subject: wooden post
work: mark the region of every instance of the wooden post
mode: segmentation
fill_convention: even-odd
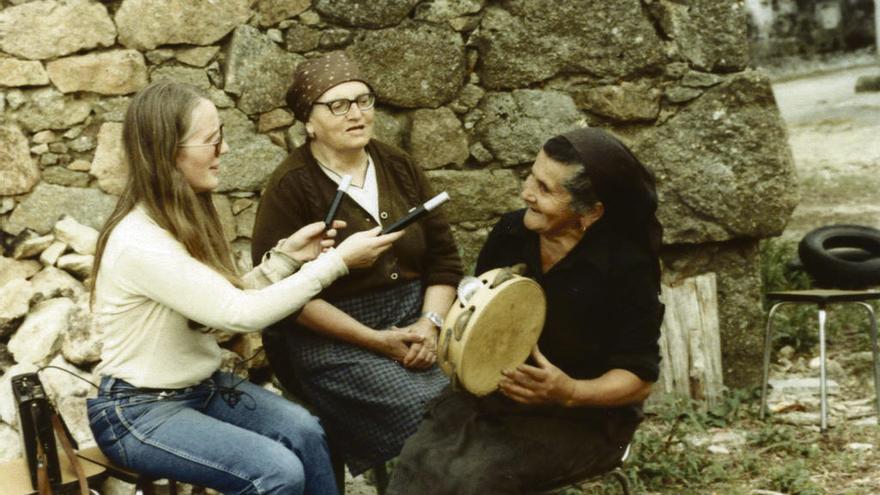
[[[723,390],[720,338],[718,317],[716,279],[714,272],[695,276],[670,286],[663,286],[663,297],[666,309],[661,332],[660,344],[662,361],[660,378],[655,388],[655,395],[672,394],[679,397],[688,397],[701,401],[710,407],[716,404],[721,397]]]
[[[720,399],[723,392],[723,374],[721,360],[720,327],[718,317],[716,276],[714,272],[694,278],[694,282],[700,314],[698,327],[692,329],[692,333],[695,329],[699,337],[691,339],[691,355],[700,354],[702,366],[699,370],[699,377],[702,381],[701,389],[706,395],[708,402],[713,405]],[[695,366],[691,369],[697,371]]]

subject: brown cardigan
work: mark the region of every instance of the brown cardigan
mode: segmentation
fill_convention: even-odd
[[[456,285],[462,276],[462,263],[448,223],[440,208],[406,228],[406,233],[369,268],[355,269],[322,292],[321,298],[331,301],[360,294],[368,290],[420,278],[424,285]],[[257,261],[280,240],[308,223],[323,220],[338,187],[321,169],[306,143],[292,152],[275,170],[269,180],[259,204],[252,240],[252,258]],[[434,193],[423,171],[412,163],[405,152],[372,139],[366,148],[373,159],[376,171],[380,217],[384,226],[388,225],[404,215],[408,210],[433,197]],[[377,224],[364,209],[346,195],[341,202],[335,218],[346,221],[348,225],[336,238],[337,244],[353,233],[374,228]]]

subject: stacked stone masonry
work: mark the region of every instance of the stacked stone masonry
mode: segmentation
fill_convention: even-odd
[[[756,242],[781,232],[797,201],[793,164],[768,79],[750,68],[745,5],[739,0],[578,0],[563,2],[460,0],[215,0],[201,3],[184,0],[0,0],[0,299],[0,461],[20,455],[9,377],[51,363],[88,377],[99,356],[101,330],[91,321],[85,284],[92,261],[94,237],[116,202],[126,178],[120,139],[124,110],[133,93],[151,81],[169,79],[192,83],[218,106],[231,152],[224,154],[220,187],[214,196],[226,235],[247,265],[250,236],[261,191],[269,174],[289,150],[303,142],[303,128],[284,106],[284,93],[296,64],[332,49],[344,49],[360,62],[378,94],[376,134],[378,138],[407,150],[452,201],[445,207],[466,263],[471,266],[488,230],[502,212],[521,207],[519,183],[545,138],[577,126],[600,126],[623,138],[657,175],[666,246],[664,255],[666,283],[707,271],[718,273],[723,352],[728,385],[754,384],[759,357],[761,312]],[[90,441],[82,404],[89,387],[59,372],[42,373],[79,440]]]

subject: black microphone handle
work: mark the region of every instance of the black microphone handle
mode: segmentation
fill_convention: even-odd
[[[425,215],[429,212],[422,204],[403,217],[389,226],[384,228],[381,232],[383,235],[401,230]]]
[[[332,202],[324,221],[327,229],[331,229],[334,218],[338,208],[344,195],[345,195],[345,191],[341,190],[337,190],[336,194]]]

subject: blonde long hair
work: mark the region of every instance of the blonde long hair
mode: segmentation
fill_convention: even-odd
[[[127,182],[114,210],[103,226],[98,238],[92,273],[91,302],[95,297],[95,287],[103,253],[110,235],[116,225],[139,204],[143,205],[151,218],[183,244],[191,256],[214,269],[237,286],[241,286],[230,247],[224,236],[218,214],[214,206],[210,192],[195,192],[177,166],[178,145],[191,130],[193,111],[204,98],[194,87],[179,83],[163,81],[151,84],[141,90],[131,101],[126,112],[123,128],[123,146],[128,169]]]

